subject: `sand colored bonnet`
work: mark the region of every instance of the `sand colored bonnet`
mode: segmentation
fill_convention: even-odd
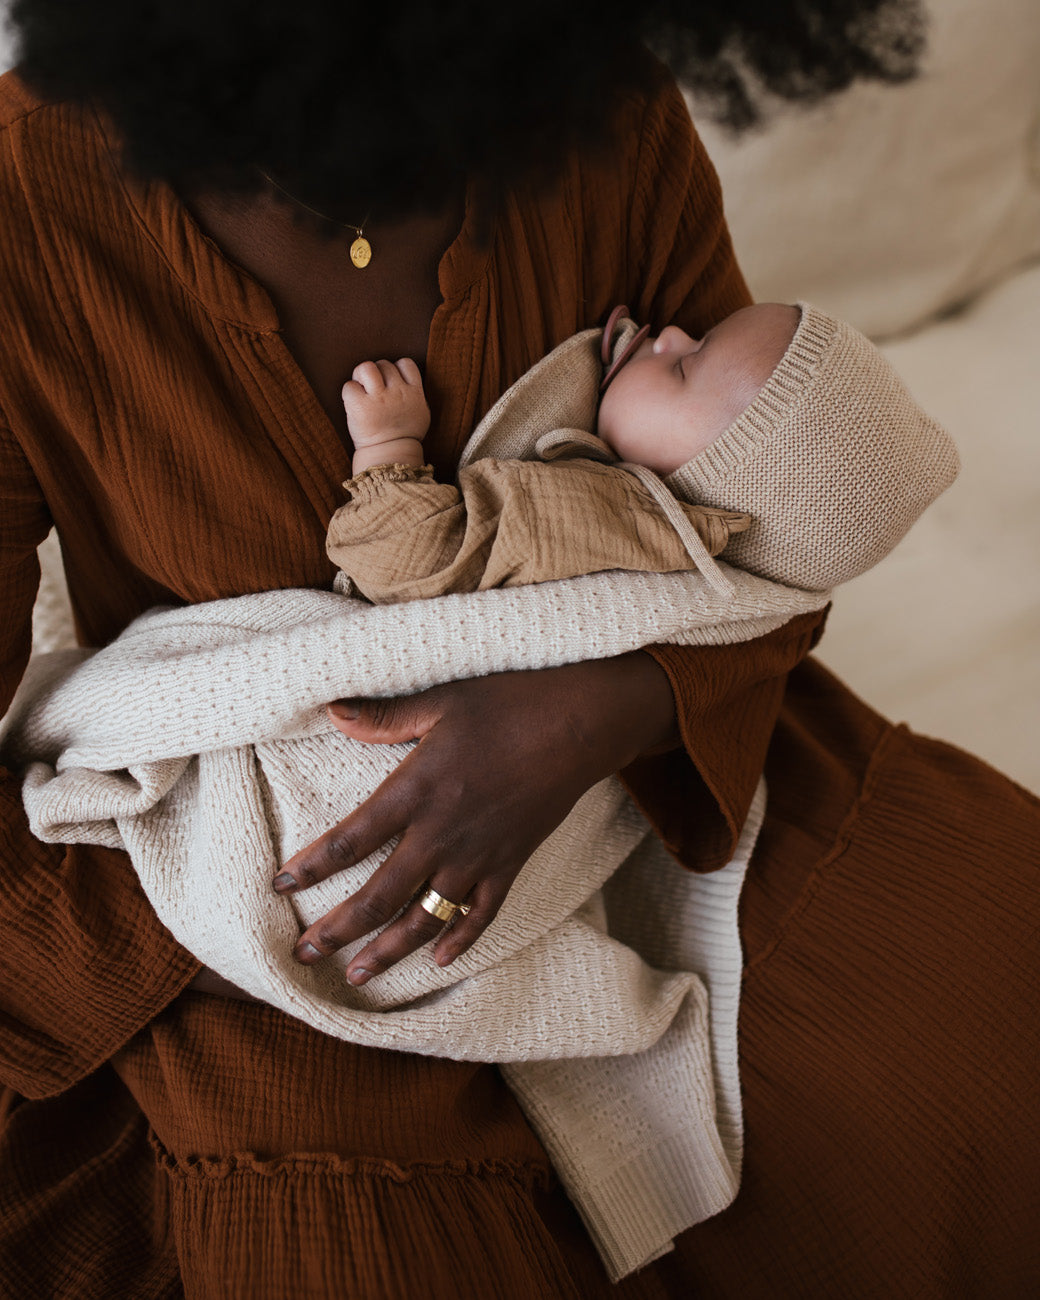
[[[664,480],[671,489],[691,501],[751,513],[753,525],[730,541],[721,558],[762,577],[814,591],[823,591],[855,577],[882,559],[900,540],[928,506],[952,483],[960,467],[955,445],[944,429],[921,410],[889,363],[866,337],[847,324],[801,302],[801,320],[785,355],[754,401],[715,442]]]

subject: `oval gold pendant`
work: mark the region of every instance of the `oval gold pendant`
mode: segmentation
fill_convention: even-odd
[[[370,262],[372,255],[371,247],[368,240],[360,234],[351,245],[349,252],[352,263],[357,269],[364,269]]]

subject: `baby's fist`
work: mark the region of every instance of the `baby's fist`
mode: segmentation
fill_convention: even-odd
[[[355,448],[370,447],[404,438],[421,440],[429,429],[430,413],[424,395],[421,375],[415,362],[408,357],[395,363],[385,360],[363,362],[356,367],[350,380],[343,386],[342,397],[350,434]]]

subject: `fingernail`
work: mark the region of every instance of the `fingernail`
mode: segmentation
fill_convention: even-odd
[[[296,887],[296,881],[293,876],[288,873],[281,873],[274,878],[273,882],[273,886],[276,891],[283,892]]]
[[[372,972],[364,969],[357,969],[347,972],[347,978],[350,983],[355,986],[360,986],[367,982],[372,976]]]
[[[305,964],[310,964],[321,958],[323,954],[308,942],[300,942],[294,951],[294,956],[296,960]]]
[[[456,954],[449,952],[445,952],[436,954],[435,959],[438,965],[444,968],[455,960]]]
[[[360,708],[353,700],[337,700],[329,705],[329,711],[333,713],[337,716],[347,720],[356,720],[360,715]]]

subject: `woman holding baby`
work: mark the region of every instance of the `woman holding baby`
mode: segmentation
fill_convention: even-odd
[[[731,859],[764,768],[768,807],[741,896],[741,1070],[746,1156],[733,1205],[678,1236],[674,1251],[612,1286],[548,1158],[495,1066],[380,1050],[322,1036],[273,1008],[234,996],[161,926],[119,851],[40,845],[27,832],[16,777],[4,781],[3,1194],[0,1271],[15,1294],[440,1296],[1019,1294],[1035,1275],[1035,1070],[1023,1012],[1035,987],[1036,803],[974,759],[892,728],[808,658],[824,619],[811,612],[750,643],[695,648],[660,645],[624,656],[443,685],[413,697],[337,704],[338,727],[370,744],[421,738],[391,778],[308,856],[311,871],[329,874],[396,836],[399,848],[325,933],[326,949],[373,934],[355,964],[372,980],[443,933],[440,918],[412,897],[418,879],[452,905],[459,875],[476,882],[437,951],[456,956],[489,926],[524,862],[591,786],[614,771],[674,857],[691,871],[711,872]],[[415,357],[434,417],[423,451],[449,479],[468,431],[512,382],[555,345],[627,303],[635,320],[701,334],[750,300],[726,233],[718,187],[671,77],[640,47],[664,34],[682,69],[716,91],[738,125],[753,109],[737,54],[776,91],[797,95],[909,72],[917,33],[915,6],[669,7],[397,8],[392,24],[363,21],[326,2],[193,8],[23,0],[13,10],[23,68],[0,83],[4,353],[1,368],[5,708],[27,660],[38,541],[58,527],[82,643],[105,646],[144,610],[332,582],[324,535],[352,465],[340,389],[372,357]]]

